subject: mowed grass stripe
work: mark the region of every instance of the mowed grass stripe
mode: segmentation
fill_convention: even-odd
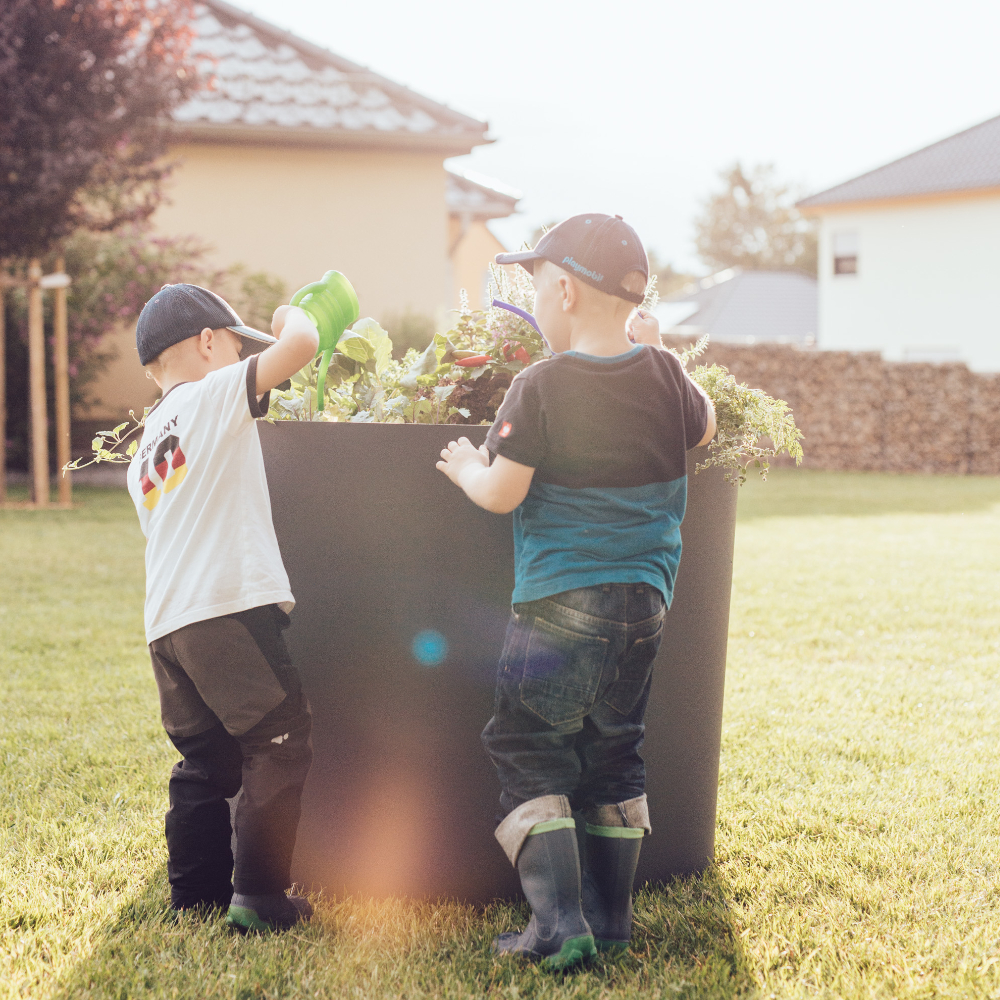
[[[638,895],[634,954],[564,978],[489,956],[490,937],[523,921],[525,910],[497,904],[482,911],[454,904],[320,900],[316,924],[279,939],[232,939],[218,921],[175,916],[167,908],[162,818],[173,751],[162,732],[142,634],[142,542],[128,498],[120,492],[80,491],[85,506],[71,512],[0,512],[0,941],[0,997],[733,997],[963,997],[1000,995],[1000,935],[996,678],[1000,649],[1000,482],[984,479],[776,471],[767,484],[750,483],[741,493],[720,790],[716,865],[704,876]]]

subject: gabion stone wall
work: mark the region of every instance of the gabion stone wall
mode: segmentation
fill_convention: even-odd
[[[804,467],[821,469],[1000,475],[1000,375],[973,374],[964,364],[894,363],[883,361],[879,354],[810,350],[775,344],[742,345],[712,344],[697,363],[724,365],[740,381],[787,401],[804,436]],[[664,338],[679,345],[691,342],[686,338]]]

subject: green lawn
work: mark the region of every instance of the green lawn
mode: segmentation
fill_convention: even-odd
[[[750,483],[741,495],[715,867],[703,877],[639,896],[634,954],[565,978],[490,957],[488,940],[524,917],[516,908],[320,900],[315,924],[279,939],[228,937],[220,921],[175,916],[168,910],[162,826],[167,771],[175,757],[161,729],[142,636],[142,540],[125,494],[80,490],[83,508],[68,512],[0,511],[0,997],[178,997],[182,999],[283,997],[1000,997],[1000,771],[997,759],[1000,701],[995,680],[1000,659],[1000,481],[983,479],[778,471],[766,485]]]

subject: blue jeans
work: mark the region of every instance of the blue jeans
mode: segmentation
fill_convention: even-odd
[[[499,820],[526,801],[545,795],[567,795],[574,810],[622,802],[644,794],[645,768],[639,752],[644,736],[644,716],[649,695],[652,667],[662,635],[666,604],[660,591],[648,584],[606,584],[568,591],[532,602],[514,605],[499,665],[494,714],[481,737],[498,773],[501,789]]]

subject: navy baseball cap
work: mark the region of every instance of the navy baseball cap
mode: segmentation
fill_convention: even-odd
[[[636,304],[642,304],[645,295],[626,290],[621,283],[629,272],[640,271],[648,281],[649,274],[647,257],[636,231],[620,217],[593,213],[570,217],[546,232],[533,250],[499,254],[494,258],[498,264],[520,264],[532,274],[536,260],[547,260],[573,273],[582,281],[606,293]]]
[[[228,329],[251,343],[244,346],[263,350],[266,346],[278,342],[273,336],[244,325],[236,312],[219,295],[197,285],[180,283],[163,286],[143,307],[136,326],[136,344],[141,364],[146,365],[169,347],[186,339],[199,335],[203,329]]]

